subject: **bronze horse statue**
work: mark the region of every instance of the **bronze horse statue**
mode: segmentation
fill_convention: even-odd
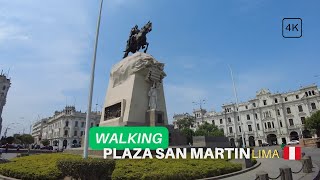
[[[149,43],[148,44],[146,36],[151,30],[152,32],[152,22],[149,21],[146,25],[139,30],[137,24],[136,26],[132,28],[129,39],[128,39],[126,48],[125,53],[123,57],[124,58],[128,56],[129,52],[134,53],[140,50],[141,49],[145,49],[144,52],[145,54],[147,51]]]

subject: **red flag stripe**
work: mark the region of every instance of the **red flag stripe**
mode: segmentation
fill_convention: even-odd
[[[300,160],[301,158],[301,147],[295,147],[295,160]]]
[[[283,158],[286,160],[290,159],[289,158],[289,147],[287,146],[285,146],[283,152]]]

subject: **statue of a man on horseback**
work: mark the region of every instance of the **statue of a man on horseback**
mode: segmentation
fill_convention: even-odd
[[[136,24],[131,30],[129,38],[127,41],[127,44],[124,56],[123,58],[127,57],[129,53],[130,52],[134,53],[140,50],[145,48],[144,52],[146,53],[148,48],[149,43],[147,41],[146,34],[150,32],[152,29],[152,23],[149,21],[146,25],[139,30],[138,26]]]

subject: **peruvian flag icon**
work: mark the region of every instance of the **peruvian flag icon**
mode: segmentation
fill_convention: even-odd
[[[283,158],[286,160],[300,160],[301,158],[301,147],[293,147],[285,146],[283,150]]]

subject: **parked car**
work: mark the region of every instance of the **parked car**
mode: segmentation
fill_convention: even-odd
[[[59,147],[57,146],[52,146],[52,150],[58,152],[59,151]]]
[[[270,144],[266,142],[264,142],[260,145],[263,147],[266,146],[270,146]]]
[[[294,145],[299,144],[299,141],[297,140],[292,140],[286,144],[290,145]]]

